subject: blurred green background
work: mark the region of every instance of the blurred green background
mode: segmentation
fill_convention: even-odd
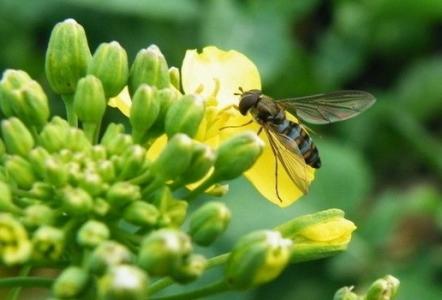
[[[341,123],[313,128],[323,163],[309,194],[287,209],[280,209],[264,200],[245,179],[239,179],[231,183],[228,203],[233,211],[233,223],[224,237],[210,250],[215,254],[227,250],[240,235],[258,228],[269,228],[301,214],[334,207],[345,210],[348,217],[359,226],[347,252],[331,259],[293,265],[276,281],[251,292],[225,294],[209,299],[331,299],[335,290],[346,284],[362,288],[375,279],[389,273],[401,279],[400,300],[441,299],[442,289],[442,0],[397,0],[325,1],[313,0],[245,1],[223,0],[200,1],[192,0],[97,0],[47,1],[0,0],[0,72],[7,68],[24,69],[47,87],[44,71],[44,55],[50,31],[54,24],[72,16],[85,27],[92,51],[102,42],[118,40],[133,59],[137,51],[153,43],[160,47],[171,65],[180,66],[186,49],[200,48],[210,45],[242,51],[256,63],[261,73],[265,93],[277,97],[298,96],[339,89],[361,89],[373,93],[378,100],[374,107],[357,118]],[[55,105],[54,112],[62,110]],[[114,110],[112,116],[120,116]]]

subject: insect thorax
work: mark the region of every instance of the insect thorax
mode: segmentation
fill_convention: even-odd
[[[285,114],[282,108],[271,100],[263,97],[256,105],[255,107],[251,108],[250,112],[259,123],[265,123],[270,122],[274,124],[279,124],[283,122],[286,118]]]

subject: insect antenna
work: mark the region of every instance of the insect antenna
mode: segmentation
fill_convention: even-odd
[[[239,96],[241,96],[244,92],[243,88],[242,87],[238,87],[239,92],[235,92],[234,95]]]

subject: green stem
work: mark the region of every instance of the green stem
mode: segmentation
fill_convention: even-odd
[[[224,280],[220,280],[220,281],[215,282],[198,289],[184,293],[174,295],[151,298],[151,300],[188,300],[197,299],[211,295],[217,294],[229,290],[229,286],[227,284]]]
[[[24,287],[22,288],[31,287],[41,287],[50,288],[54,281],[55,280],[51,278],[41,277],[34,277],[20,276],[18,277],[8,278],[4,278],[0,279],[0,287]]]
[[[74,94],[65,94],[61,96],[64,102],[67,116],[68,121],[70,125],[74,127],[78,127],[78,119],[76,113],[75,115],[74,105],[73,107]]]
[[[149,287],[149,295],[153,295],[159,291],[164,289],[174,284],[175,282],[170,277],[166,277],[158,280],[152,283]],[[227,260],[230,254],[230,252],[229,252],[210,258],[207,262],[206,270],[225,263]]]
[[[82,122],[82,124],[83,130],[86,136],[91,143],[91,144],[95,144],[95,140],[97,135],[97,125],[96,123],[88,122]]]
[[[11,290],[7,298],[9,300],[17,300],[19,296],[22,289],[21,285]],[[31,270],[31,266],[27,265],[28,266],[23,266],[19,273],[19,276],[27,276],[30,272]]]

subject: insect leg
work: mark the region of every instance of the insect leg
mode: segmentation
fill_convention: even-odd
[[[259,136],[263,129],[263,127],[260,127],[257,133],[258,137]]]
[[[252,123],[253,123],[253,119],[245,123],[240,125],[226,126],[220,128],[219,130],[222,130],[230,128],[238,128],[246,126]]]

